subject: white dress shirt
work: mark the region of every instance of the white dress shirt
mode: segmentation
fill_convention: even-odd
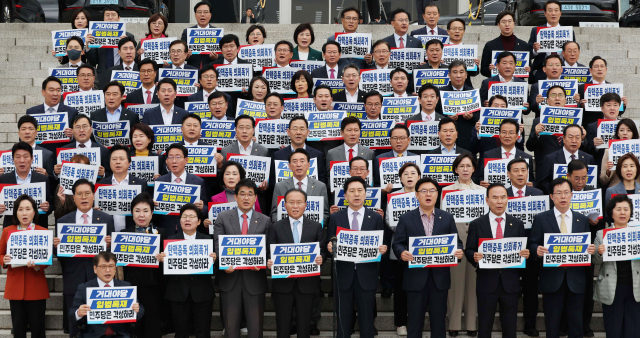
[[[504,237],[506,218],[506,212],[501,215],[496,215],[490,211],[489,213],[490,225],[492,233],[492,238],[496,238],[497,234],[497,224],[496,218],[501,217],[503,218],[501,222],[502,234],[503,239]]]
[[[351,95],[345,88],[346,102],[349,103],[357,103],[358,101],[358,94],[359,90],[357,88],[354,95]]]
[[[498,75],[498,76],[501,82],[514,82],[514,77],[513,75],[509,81],[508,81],[503,77],[499,74]]]
[[[404,97],[402,98],[408,97],[408,94],[406,92],[405,90],[405,92],[399,95],[394,92],[394,97]]]
[[[197,146],[198,144],[198,140],[194,141],[196,142],[191,143],[185,140],[184,141],[184,145],[187,146]]]
[[[577,61],[572,65],[570,65],[565,59],[564,62],[564,66],[562,67],[575,68],[579,67]]]
[[[134,68],[135,62],[132,62],[132,63],[128,65],[123,63],[122,66],[123,66],[123,70],[126,70],[127,66],[128,67],[131,69],[128,71],[134,71]]]
[[[388,64],[383,67],[380,66],[376,64],[376,68],[379,70],[384,70],[389,69],[389,67],[388,63],[386,63]]]
[[[402,156],[403,157],[404,157],[408,156],[408,152],[406,151],[402,153],[401,152]],[[396,152],[395,151],[394,149],[393,151],[394,157],[400,157],[398,155],[400,154]]]
[[[564,146],[563,148],[563,152],[566,162],[564,163],[568,164],[572,161],[571,156],[571,155],[575,155],[575,159],[577,160],[580,159],[579,156],[578,151],[577,151],[573,154],[568,151]]]
[[[175,110],[175,105],[172,105],[171,109],[168,111],[161,105],[160,104],[161,114],[163,119],[164,125],[171,125],[172,123],[172,117]]]
[[[567,231],[567,233],[572,233],[572,212],[570,208],[564,215],[566,216],[564,218]],[[554,207],[554,214],[557,221],[558,228],[561,230],[561,220],[562,222],[561,214],[558,210],[558,209]]]
[[[358,144],[355,144],[353,147],[353,148],[348,147],[345,142],[344,146],[345,150],[345,157],[348,161],[349,157],[349,150],[352,149],[353,149],[353,157],[359,156],[358,155]]]
[[[76,224],[84,224],[84,218],[82,217],[83,213],[79,210],[77,210],[76,215]],[[92,222],[93,208],[91,208],[86,214],[88,215],[87,222],[88,220],[89,224],[92,224]]]
[[[251,155],[253,145],[253,141],[250,141],[250,142],[249,146],[245,149],[239,141],[238,142],[239,153],[243,155]]]
[[[126,228],[126,217],[122,215],[113,215],[114,225],[115,231],[120,231]],[[120,182],[119,183],[113,174],[111,181],[112,185],[129,185],[129,175],[128,175]]]
[[[187,176],[186,170],[178,177],[181,178],[181,182],[179,183],[175,181],[177,177],[172,171],[171,176],[171,183],[178,184],[186,184],[186,180]]]
[[[308,176],[305,176],[301,181],[293,177],[294,188],[297,189],[298,189],[298,182],[302,182],[302,190],[306,192],[307,192],[308,182]]]
[[[57,113],[60,103],[59,103],[54,106],[49,106],[45,103],[43,104],[45,113],[49,113],[49,109],[53,108],[53,112],[51,113]]]
[[[503,159],[515,159],[515,155],[516,151],[515,147],[508,153],[510,153],[508,157],[507,158],[506,152],[507,152],[505,148],[503,147],[501,147],[501,154]]]
[[[224,58],[223,64],[230,64],[237,65],[238,63],[238,59],[236,55],[236,58],[231,62],[230,62],[225,59]]]
[[[526,190],[527,186],[526,185],[521,189],[519,189],[512,185],[511,188],[513,192],[513,196],[516,197],[518,197],[518,190],[521,190],[524,198],[525,195],[526,197]]]
[[[359,213],[357,217],[358,226],[358,230],[362,230],[363,221],[364,219],[365,208],[363,207],[362,207],[358,210],[353,210],[353,209],[349,207],[348,209],[348,213],[349,225],[351,227],[354,217],[354,212],[356,211]]]
[[[428,26],[425,26],[427,33],[425,35],[431,36],[435,36],[438,35],[438,28],[437,26],[433,28],[432,28],[427,25]],[[433,34],[432,32],[433,29]]]
[[[91,146],[92,144],[90,139],[88,140],[84,143],[79,143],[81,142],[76,141],[76,148],[80,148],[80,144],[84,144],[86,148],[91,148]]]
[[[188,235],[184,232],[183,231],[184,239],[187,240],[195,240],[196,238],[196,234],[194,231],[194,234],[190,236]]]
[[[179,66],[174,65],[176,64],[172,64],[172,69],[185,69],[185,67],[184,63]]]

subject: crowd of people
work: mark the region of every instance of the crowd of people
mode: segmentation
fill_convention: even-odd
[[[46,201],[37,206],[33,198],[23,194],[13,204],[12,214],[4,217],[0,254],[7,276],[4,298],[10,301],[14,337],[45,337],[45,301],[49,296],[44,265],[12,266],[6,243],[10,234],[19,230],[48,230],[47,216],[53,214],[57,224],[107,224],[107,246],[113,232],[153,233],[165,240],[209,239],[218,251],[220,235],[265,234],[269,244],[320,242],[322,249],[317,266],[331,261],[338,229],[384,230],[384,242],[379,246],[380,262],[356,264],[340,260],[332,271],[333,306],[337,309],[337,337],[351,337],[357,320],[361,337],[375,336],[376,294],[393,299],[394,324],[399,336],[422,337],[427,317],[432,338],[457,337],[465,327],[467,336],[491,337],[498,305],[502,336],[516,338],[519,298],[523,303],[524,334],[539,337],[539,293],[542,299],[546,337],[594,337],[590,326],[595,299],[602,304],[607,337],[632,337],[639,333],[640,293],[636,261],[603,262],[603,229],[627,227],[633,215],[633,203],[626,194],[640,194],[640,163],[632,152],[612,162],[597,133],[598,119],[618,120],[613,140],[639,139],[638,127],[632,119],[622,118],[628,98],[609,92],[600,97],[601,112],[584,112],[582,123],[563,126],[562,136],[545,134],[539,103],[565,108],[568,98],[564,87],[555,85],[542,92],[537,80],[558,80],[564,68],[588,65],[594,85],[607,83],[607,61],[599,56],[580,61],[580,41],[565,42],[560,53],[541,53],[534,26],[528,42],[514,36],[515,13],[504,11],[495,20],[499,36],[482,46],[482,57],[474,60],[478,71],[468,71],[464,61],[443,62],[443,42],[434,38],[424,44],[414,35],[448,36],[451,44],[462,44],[466,26],[464,20],[452,19],[445,29],[438,27],[439,9],[432,3],[423,8],[425,26],[409,33],[409,12],[398,8],[388,17],[395,34],[372,43],[371,51],[361,58],[344,58],[334,36],[322,37],[321,51],[310,47],[316,40],[311,24],[299,24],[290,41],[279,41],[274,45],[275,67],[287,67],[292,60],[324,61],[324,65],[310,72],[299,70],[290,78],[292,94],[272,93],[268,79],[256,74],[243,92],[218,91],[218,65],[250,63],[237,57],[241,39],[228,31],[219,41],[220,54],[193,54],[187,42],[187,30],[169,46],[171,63],[159,64],[150,59],[142,59],[141,41],[166,37],[167,19],[156,13],[148,21],[149,31],[139,43],[130,32],[120,37],[118,48],[88,48],[93,36],[68,38],[66,56],[58,57],[62,67],[76,68],[79,91],[103,91],[106,107],[86,114],[63,104],[63,82],[52,75],[42,82],[43,103],[27,110],[17,123],[20,141],[11,148],[15,171],[0,170],[0,184],[46,183]],[[268,269],[217,269],[212,275],[163,276],[162,268],[116,267],[117,256],[106,250],[92,258],[58,258],[62,266],[65,329],[71,337],[129,336],[131,329],[140,337],[158,337],[174,331],[176,337],[210,337],[215,292],[220,296],[220,315],[226,338],[262,338],[266,293],[271,291],[278,337],[318,335],[323,292],[320,276],[268,280]],[[361,119],[349,115],[340,121],[340,141],[308,142],[309,122],[302,114],[289,119],[286,133],[291,144],[268,150],[255,139],[256,121],[252,116],[235,114],[238,99],[264,103],[267,119],[281,119],[287,98],[312,98],[316,111],[331,111],[333,102],[363,103],[366,112]],[[508,108],[507,97],[488,94],[491,82],[526,82],[514,74],[518,60],[513,52],[530,52],[529,97],[521,113],[536,115],[527,138],[522,120],[502,119],[497,138],[480,137],[479,111],[445,115],[440,92],[474,90],[470,77],[485,76],[479,89],[483,107]],[[364,69],[390,69],[391,98],[417,97],[421,110],[388,131],[390,149],[370,149],[361,144],[362,121],[380,120],[384,96],[378,92],[358,89]],[[137,286],[137,324],[87,325],[86,287]],[[161,165],[153,181],[201,186],[199,200],[183,205],[177,217],[154,214],[153,185],[130,172],[132,157],[157,157]],[[217,178],[201,177],[188,172],[189,146],[209,144],[202,139],[202,124],[208,120],[234,122],[236,139],[216,153]],[[588,249],[593,261],[585,266],[541,267],[546,233],[592,233]],[[458,155],[450,168],[457,179],[448,186],[424,174],[417,163],[405,163],[397,172],[402,188],[380,182],[381,160],[422,154]],[[456,266],[410,269],[406,264],[415,258],[409,250],[409,237],[457,234]],[[527,261],[524,269],[480,269],[479,238],[528,237],[526,248],[518,253]],[[68,196],[59,181],[63,164],[56,161],[58,149],[99,148],[100,164],[97,180],[77,179]],[[389,66],[390,51],[397,48],[425,48],[425,60],[416,69],[448,69],[449,84],[443,88],[430,83],[415,87],[412,72]],[[439,208],[443,192],[484,189],[489,212],[468,223]],[[141,193],[130,200],[131,216],[113,216],[94,207],[96,184],[141,186]],[[291,177],[276,183],[274,166],[268,179],[259,183],[249,179],[242,163],[228,159],[228,154],[261,156],[288,162]],[[529,227],[506,211],[509,198],[550,195],[551,208],[536,215]],[[93,137],[92,122],[130,121],[130,145],[103,146]],[[68,112],[68,126],[63,132],[72,142],[39,144],[39,114]],[[412,138],[409,122],[438,121],[438,147],[428,151],[408,151]],[[573,192],[602,188],[605,208],[598,219],[571,210]],[[188,97],[176,96],[177,83],[168,77],[158,81],[159,68],[198,69],[198,92]],[[390,226],[387,194],[413,192],[420,206],[400,216],[397,226]],[[349,176],[342,186],[347,207],[338,207],[330,188],[330,170],[334,162],[348,162]],[[182,140],[156,152],[153,126],[181,124]],[[485,159],[506,159],[510,186],[485,180]],[[87,28],[91,20],[120,21],[118,7],[106,6],[103,18],[92,18],[83,8],[76,10],[71,28]],[[113,70],[139,71],[142,87],[126,95],[123,85],[110,79]],[[269,33],[247,13],[245,42],[250,45],[263,44]],[[194,6],[195,28],[209,28],[213,6],[204,0]],[[343,33],[357,33],[360,13],[353,7],[341,11]],[[559,27],[562,4],[556,0],[550,0],[543,5],[548,27]],[[319,223],[303,215],[309,196],[322,197],[324,209]],[[185,103],[207,101],[211,119],[185,111]],[[236,201],[237,208],[221,212],[214,221],[208,218],[209,205]],[[366,208],[367,191],[379,186],[383,194],[379,208]],[[326,85],[313,85],[315,79],[342,79],[345,89],[339,92]],[[158,104],[140,115],[124,107],[129,104]],[[579,107],[585,105],[585,83],[572,98]],[[567,165],[566,177],[554,178],[554,164]],[[596,182],[587,186],[589,167],[596,165]],[[89,164],[91,159],[77,153],[69,162]],[[35,151],[42,152],[41,165],[32,169]],[[277,220],[280,197],[286,210],[285,218]],[[308,174],[314,160],[318,176]],[[594,283],[594,265],[600,265],[599,275]],[[54,247],[61,243],[55,232]],[[499,51],[494,64],[492,52]]]

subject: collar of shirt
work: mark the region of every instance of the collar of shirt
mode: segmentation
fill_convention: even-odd
[[[183,64],[179,66],[177,66],[174,64],[172,64],[172,69],[184,69],[185,66],[183,62]]]
[[[498,75],[501,82],[512,82],[514,81],[514,77],[513,75],[509,81],[508,81],[503,77],[499,74]]]
[[[70,61],[69,60],[68,67],[73,67],[75,65],[77,67],[78,67],[82,66],[83,62],[81,60],[77,63],[74,63]]]
[[[360,224],[363,224],[360,221],[361,220],[365,219],[363,218],[365,210],[364,206],[363,206],[358,210],[353,210],[352,208],[348,207],[348,214],[350,219],[353,219],[353,214],[356,212],[360,213],[357,215],[362,218],[358,219]],[[351,224],[351,220],[349,224],[350,226]]]
[[[567,226],[567,230],[570,234],[572,231],[572,212],[570,208],[565,214],[565,218],[564,218],[566,226]],[[555,207],[553,208],[555,217],[557,221],[558,226],[560,229],[561,220],[561,216],[560,218],[561,212]]]
[[[194,233],[194,234],[190,236],[188,235],[184,232],[183,233],[184,239],[187,240],[195,240],[196,238],[196,233]]]
[[[107,284],[109,284],[110,287],[115,287],[114,282],[113,284],[113,279],[107,283],[103,282],[100,278],[97,278],[98,283],[100,288],[106,287],[104,286]]]
[[[503,236],[504,237],[506,218],[506,212],[501,215],[496,215],[492,212],[490,211],[489,213],[490,225],[492,233],[493,238],[495,238],[497,234],[497,223],[496,218],[500,217],[504,219],[501,220],[501,225]]]
[[[93,91],[93,88],[91,88],[87,90],[86,91],[81,89],[82,88],[79,88],[79,92],[84,92]]]
[[[548,22],[546,25],[548,27],[561,27],[561,25],[559,23],[555,26],[551,26]]]
[[[201,27],[198,23],[197,26],[196,24],[197,28],[214,28],[209,24],[208,23],[205,27]]]
[[[394,92],[394,97],[408,97],[407,92],[406,94],[406,90],[405,92],[399,95]]]
[[[253,144],[253,140],[251,140],[249,146],[246,148],[245,149],[239,141],[238,140],[238,145],[240,153],[243,154],[250,154],[252,150]]]
[[[220,121],[227,120],[227,116],[225,115],[221,118],[219,119],[212,115],[211,120],[216,120]]]
[[[372,119],[367,116],[366,115],[365,119],[371,121],[375,121],[380,120],[380,117],[376,118],[377,119]]]
[[[564,59],[564,64],[563,68],[564,67],[574,68],[579,67],[577,61],[573,64],[575,65],[571,65],[565,60]]]
[[[454,91],[463,91],[464,87],[464,82],[462,86],[463,87],[457,88],[452,84],[452,89],[453,87]]]
[[[514,159],[515,157],[516,150],[515,147],[512,149],[511,149],[509,158],[507,159]],[[501,146],[501,152],[502,156],[506,157],[506,150],[505,148]]]
[[[242,230],[243,218],[243,216],[242,218],[243,213],[240,209],[236,208],[238,214],[240,227],[241,227]],[[247,223],[249,224],[251,220],[253,212],[253,209],[250,210],[250,211],[246,213],[247,215]]]
[[[396,44],[396,46],[399,46],[400,37],[402,37],[403,41],[403,43],[405,46],[406,47],[407,42],[407,38],[408,34],[406,34],[402,36],[399,35],[394,32],[394,37]]]
[[[116,108],[114,112],[112,113],[108,110],[110,109],[105,108],[108,115],[116,116],[117,114],[118,116],[120,115],[122,110],[122,106],[121,105],[117,108]]]
[[[406,151],[402,153],[403,158],[404,157],[408,156],[408,152],[405,150]],[[394,157],[398,157],[398,154],[400,153],[395,152],[395,150],[393,150]]]
[[[441,145],[441,153],[444,154],[456,154],[456,147],[458,146],[454,145],[450,152],[444,145]]]
[[[526,190],[527,186],[526,185],[521,189],[519,189],[512,185],[511,187],[513,192],[513,196],[516,197],[518,196],[518,190],[522,190],[523,196],[526,196]]]
[[[299,221],[302,226],[303,222],[304,216],[301,216],[299,219],[295,219],[291,217],[289,217],[290,221],[290,224],[293,230],[293,228],[294,222]],[[299,228],[299,234],[301,234],[301,228]]]
[[[182,175],[178,176],[182,179],[181,184],[186,184],[187,173],[186,170],[185,170]],[[177,177],[172,171],[171,176],[171,183],[175,183],[175,180]]]
[[[358,96],[358,90],[357,88],[354,95],[351,95],[345,88],[346,101],[350,103],[354,103],[357,102]]]
[[[435,208],[428,216],[431,220],[432,222],[435,216]],[[422,216],[426,215],[422,208],[418,207],[419,212],[420,214],[421,219],[422,217]]]
[[[289,147],[291,147],[291,151],[294,152],[295,151],[295,147],[294,149],[292,145]],[[306,150],[306,143],[304,143],[302,148]]]
[[[132,72],[134,68],[135,62],[132,62],[132,63],[128,65],[123,63],[122,62],[123,69],[127,69],[125,68],[130,67]]]
[[[238,64],[238,60],[237,56],[236,57],[233,61],[229,62],[225,59],[224,58],[223,64]]]
[[[173,114],[175,109],[175,105],[172,105],[171,109],[168,111],[161,105],[160,104],[161,114],[165,115],[169,115]]]
[[[383,69],[381,70],[388,69],[389,69],[389,65],[388,64],[383,67],[380,66],[376,64],[376,68],[379,69]]]
[[[598,82],[594,79],[592,79],[592,83],[597,85],[606,83],[606,80],[603,80],[603,82]]]
[[[85,147],[90,149],[92,144],[90,139],[84,143]],[[80,143],[76,141],[76,148],[79,148]]]
[[[294,188],[298,189],[297,188],[298,186],[298,182],[302,182],[303,186],[304,189],[305,187],[305,191],[308,184],[308,176],[304,176],[306,177],[299,181],[294,177],[293,176]]]
[[[346,145],[346,142],[344,145],[346,157],[348,160],[349,149],[354,149],[353,150],[353,155],[354,157],[358,156],[358,144],[356,144],[351,148],[350,147]]]
[[[17,184],[31,183],[32,171],[30,170],[26,178],[24,179],[20,178],[17,173],[18,172],[14,170],[16,178]]]
[[[113,174],[112,179],[112,185],[128,185],[129,181],[128,179],[128,175],[120,182],[119,183]]]
[[[141,87],[143,94],[147,95],[146,94],[146,91],[148,90],[152,93],[149,95],[153,95],[155,91],[156,85],[155,87],[155,83],[151,88],[147,89],[145,89],[147,88]]]
[[[203,97],[207,97],[214,93],[215,91],[216,93],[216,88],[215,88],[210,92],[208,92],[203,89]]]
[[[429,114],[421,110],[422,117],[422,121],[426,121],[428,115],[431,118],[430,121],[435,121],[435,117],[436,117],[435,111]]]
[[[187,146],[197,146],[198,144],[198,140],[194,141],[196,142],[190,143],[188,141],[184,140],[184,145]]]
[[[563,152],[567,165],[571,160],[571,155],[575,155],[576,159],[579,159],[578,152],[577,150],[574,154],[573,152],[573,154],[568,151],[564,146],[563,148]]]
[[[427,33],[426,35],[438,35],[438,28],[437,26],[432,28],[427,25],[425,27],[427,31]],[[431,29],[435,33],[431,34]]]
[[[52,108],[54,109],[54,113],[58,113],[57,112],[59,108],[60,103],[59,103],[54,106],[49,107],[51,106],[49,106],[45,103],[43,104],[45,113],[48,112],[49,109]]]
[[[330,78],[331,74],[331,69],[335,70],[334,71],[334,74],[337,79],[340,76],[339,71],[339,67],[336,63],[336,66],[332,68],[325,63],[325,66],[327,70],[327,74]]]
[[[83,213],[79,210],[77,210],[76,215],[76,223],[79,224],[84,224],[84,220],[82,217]],[[91,223],[92,223],[93,208],[92,208],[86,213],[88,216],[88,222]]]

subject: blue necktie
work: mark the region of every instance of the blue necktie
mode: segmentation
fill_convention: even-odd
[[[298,226],[300,223],[300,221],[294,221],[293,226],[293,233],[294,243],[298,244],[300,241],[299,235]]]

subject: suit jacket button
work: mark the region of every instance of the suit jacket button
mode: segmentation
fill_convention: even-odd
[[[609,277],[609,274],[606,274],[606,277]]]

